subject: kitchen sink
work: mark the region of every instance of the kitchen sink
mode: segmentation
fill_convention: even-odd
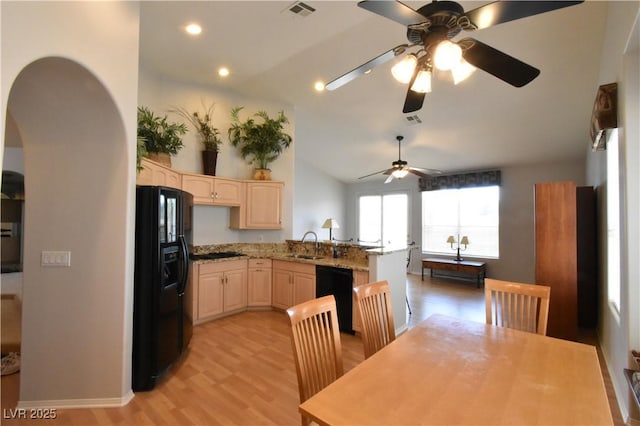
[[[322,256],[313,255],[297,254],[291,254],[286,257],[301,259],[312,260],[322,259],[324,257]]]

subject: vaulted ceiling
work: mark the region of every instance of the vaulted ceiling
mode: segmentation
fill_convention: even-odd
[[[141,2],[141,63],[146,67],[171,78],[227,88],[249,96],[290,104],[295,108],[296,155],[343,182],[355,182],[359,176],[390,167],[398,155],[395,135],[403,135],[403,157],[411,166],[439,169],[445,172],[573,160],[582,161],[587,151],[589,118],[597,87],[608,2],[593,1],[476,31],[471,36],[540,69],[541,75],[523,88],[515,88],[480,70],[456,87],[446,75],[436,74],[432,93],[427,94],[423,108],[415,113],[401,113],[407,86],[393,80],[390,71],[392,61],[334,91],[316,92],[312,86],[318,80],[327,82],[393,47],[406,42],[406,27],[358,7],[355,1],[304,1],[316,10],[304,18],[289,11],[292,3],[279,1]],[[188,38],[181,29],[189,21],[197,21],[205,29],[197,39]],[[223,64],[233,69],[231,76],[221,81],[215,70]],[[466,11],[489,2],[464,1],[460,3]],[[404,2],[416,10],[427,2]],[[410,124],[406,117],[415,115],[422,123]],[[455,39],[471,35],[464,32]]]

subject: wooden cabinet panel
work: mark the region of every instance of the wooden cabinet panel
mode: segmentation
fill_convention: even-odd
[[[248,278],[248,306],[256,307],[261,306],[271,306],[272,302],[272,264],[270,259],[249,259]]]
[[[244,202],[235,208],[232,208],[230,218],[230,227],[236,229],[282,229],[282,196],[284,184],[282,182],[266,181],[248,181],[244,183]]]
[[[293,273],[290,271],[281,269],[274,266],[273,275],[272,306],[282,309],[286,309],[293,305]]]
[[[202,322],[228,312],[246,308],[247,304],[247,260],[231,260],[227,261],[197,264],[192,267],[194,272],[192,280],[192,292],[194,311],[194,323]]]
[[[184,173],[182,176],[182,190],[192,193],[195,205],[204,205],[237,206],[241,204],[242,196],[242,182],[231,179]]]
[[[229,270],[224,273],[224,302],[223,306],[224,312],[227,312],[244,308],[247,306],[247,280],[246,276],[247,272],[246,267],[242,269]]]
[[[142,169],[138,173],[136,181],[136,185],[142,185],[165,186],[180,189],[181,187],[181,174],[167,167],[147,159],[142,159],[141,163]]]
[[[224,277],[223,273],[219,272],[218,273],[202,274],[199,278],[198,305],[198,312],[197,319],[200,319],[216,315],[223,313],[223,294],[224,288],[223,281]]]
[[[316,287],[315,278],[315,265],[277,260],[273,260],[273,294],[272,306],[282,309],[286,309],[299,303],[315,298]]]
[[[582,294],[582,299],[595,297],[597,275],[595,250],[587,251],[581,250],[582,246],[589,243],[594,250],[595,244],[592,238],[595,232],[595,200],[593,196],[584,198],[580,196],[582,188],[577,188],[574,182],[551,182],[535,184],[535,243],[536,283],[551,286],[551,293],[547,335],[576,341],[579,321],[578,311],[581,301],[578,297],[579,285],[590,293]],[[578,200],[586,200],[585,205],[578,204]],[[593,321],[591,326],[595,325],[595,318],[586,318]],[[593,308],[594,301],[587,300]],[[587,188],[592,194],[593,188]],[[583,241],[585,237],[591,242]]]
[[[362,330],[359,310],[355,300],[355,296],[356,295],[352,294],[352,301],[353,305],[352,314],[352,329],[355,331],[361,332]],[[369,283],[369,275],[368,271],[353,271],[353,288]]]

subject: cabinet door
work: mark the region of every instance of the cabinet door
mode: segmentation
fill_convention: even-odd
[[[314,299],[316,296],[316,280],[315,275],[306,274],[300,273],[294,273],[294,305],[310,300]]]
[[[278,269],[274,269],[273,272],[272,306],[282,309],[286,309],[293,306],[293,272]]]
[[[213,205],[214,187],[214,179],[210,177],[192,175],[188,174],[182,174],[182,190],[191,193],[193,197],[194,204],[205,205]]]
[[[281,213],[283,184],[279,182],[269,182],[263,183],[247,182],[246,213],[246,227],[250,229],[281,229],[282,225],[281,220]]]
[[[247,304],[247,298],[246,269],[234,270],[225,272],[224,277],[224,304],[223,308],[225,312],[239,309],[246,308]]]
[[[213,197],[213,204],[227,206],[238,206],[241,204],[242,196],[242,183],[239,181],[218,178],[214,178]]]
[[[272,272],[271,268],[261,268],[250,268],[248,271],[248,306],[270,306],[272,298],[271,294],[272,292]]]
[[[198,299],[198,319],[200,319],[223,313],[224,274],[218,271],[217,273],[201,274],[199,278]]]
[[[355,331],[361,332],[362,330],[359,310],[355,301],[355,295],[352,295],[352,300],[353,305],[352,314],[352,329]],[[367,271],[353,271],[353,288],[365,284],[369,282],[369,275]]]

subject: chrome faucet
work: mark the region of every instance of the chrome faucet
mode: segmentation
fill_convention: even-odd
[[[301,243],[304,243],[306,237],[310,234],[314,236],[315,240],[315,244],[314,245],[315,249],[315,253],[317,256],[318,252],[319,245],[318,242],[318,238],[317,234],[313,231],[306,231],[301,240]]]

